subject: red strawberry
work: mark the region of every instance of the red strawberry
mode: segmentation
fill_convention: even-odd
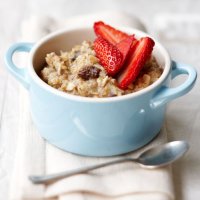
[[[131,36],[128,36],[120,42],[117,44],[116,45],[116,46],[123,55],[123,64],[126,59],[132,45],[134,40],[136,41],[136,40],[133,35],[129,35]]]
[[[117,47],[111,44],[106,40],[100,37],[98,37],[94,42],[94,49],[96,53],[96,56],[99,58],[100,62],[105,69],[107,71],[108,75],[115,75],[120,69],[122,67],[123,57],[122,53],[119,51]]]
[[[152,52],[154,44],[155,44],[153,40],[152,39],[148,37],[143,37],[145,38],[141,38],[137,44],[133,52],[128,59],[122,72],[118,78],[118,83],[120,88],[125,89],[136,79],[139,73],[150,56]]]
[[[94,23],[94,30],[97,36],[100,36],[105,39],[109,42],[114,45],[118,43],[124,39],[129,35],[121,31],[117,30],[114,28],[106,24],[101,21],[99,21]]]

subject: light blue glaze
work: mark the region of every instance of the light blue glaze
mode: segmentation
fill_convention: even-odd
[[[33,45],[32,43],[16,43],[10,47],[6,53],[5,62],[8,69],[15,77],[18,80],[22,83],[24,87],[28,89],[29,88],[29,84],[27,78],[27,69],[25,68],[20,68],[16,66],[13,62],[13,59],[12,59],[15,52],[28,52],[32,49]]]
[[[99,102],[75,101],[65,96],[60,96],[53,93],[40,86],[35,80],[28,78],[27,70],[17,68],[13,62],[12,57],[15,51],[30,51],[32,44],[26,43],[19,43],[12,46],[7,52],[5,59],[7,67],[14,76],[29,90],[30,96],[32,118],[41,135],[52,144],[66,151],[88,156],[111,156],[126,153],[137,149],[143,146],[152,140],[159,132],[163,123],[166,103],[188,92],[193,86],[195,82],[197,74],[194,68],[172,62],[172,68],[171,72],[160,86],[141,95],[125,99],[122,101],[116,101],[100,103]],[[169,80],[181,74],[187,74],[189,78],[182,84],[175,88],[168,88]]]

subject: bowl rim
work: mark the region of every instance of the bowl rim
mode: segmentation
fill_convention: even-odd
[[[54,88],[43,81],[38,75],[34,69],[33,64],[33,60],[35,53],[40,46],[53,38],[68,32],[75,31],[81,31],[91,29],[92,32],[92,27],[90,26],[79,26],[81,27],[71,28],[71,27],[58,30],[58,31],[53,32],[42,38],[37,42],[34,45],[30,52],[30,57],[28,67],[28,74],[32,80],[33,80],[44,89],[55,95],[68,99],[75,101],[83,102],[98,103],[114,102],[127,100],[140,96],[149,92],[159,87],[167,78],[169,74],[171,67],[171,60],[170,56],[168,52],[163,46],[160,42],[159,42],[153,37],[147,33],[144,32],[137,29],[132,28],[128,27],[122,27],[120,26],[116,28],[130,34],[134,34],[139,37],[148,36],[152,38],[154,40],[155,44],[163,56],[165,61],[163,73],[161,74],[160,78],[153,83],[147,87],[139,91],[124,95],[120,96],[112,97],[87,97],[66,93],[55,88]]]

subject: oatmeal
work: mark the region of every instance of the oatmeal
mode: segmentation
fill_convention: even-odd
[[[54,52],[52,52],[46,55],[46,65],[41,71],[41,78],[49,85],[59,90],[70,94],[88,97],[110,97],[119,96],[138,91],[147,87],[156,81],[161,75],[163,70],[157,63],[155,58],[152,55],[153,48],[155,43],[152,38],[148,37],[136,38],[133,34],[129,35],[101,21],[94,23],[94,31],[97,37],[93,42],[83,41],[82,45],[76,45],[71,51],[65,52],[61,51],[59,55]]]
[[[46,55],[46,66],[42,69],[41,73],[41,77],[46,83],[55,88],[64,92],[70,93],[70,94],[88,97],[108,97],[119,96],[138,91],[150,85],[158,79],[162,73],[162,69],[156,62],[155,58],[151,57],[146,63],[135,81],[131,84],[124,90],[119,88],[116,79],[112,77],[107,75],[105,68],[99,63],[99,59],[97,58],[91,42],[84,41],[81,45],[75,46],[70,52],[64,52],[60,51],[60,56],[53,52]]]

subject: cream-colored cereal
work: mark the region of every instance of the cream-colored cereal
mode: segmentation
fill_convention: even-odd
[[[65,52],[61,51],[59,56],[54,52],[47,54],[45,59],[47,64],[41,71],[41,78],[47,83],[51,86],[61,91],[76,95],[88,97],[108,97],[119,96],[135,92],[144,88],[148,86],[154,82],[159,78],[162,73],[162,68],[160,68],[156,61],[153,57],[146,63],[143,69],[135,81],[131,84],[129,86],[127,90],[123,90],[117,87],[117,80],[107,75],[104,67],[99,64],[99,60],[96,56],[91,42],[84,41],[81,45],[76,45],[71,51]],[[87,67],[91,67],[99,70],[98,77],[89,78],[80,75],[80,71],[86,69]]]

